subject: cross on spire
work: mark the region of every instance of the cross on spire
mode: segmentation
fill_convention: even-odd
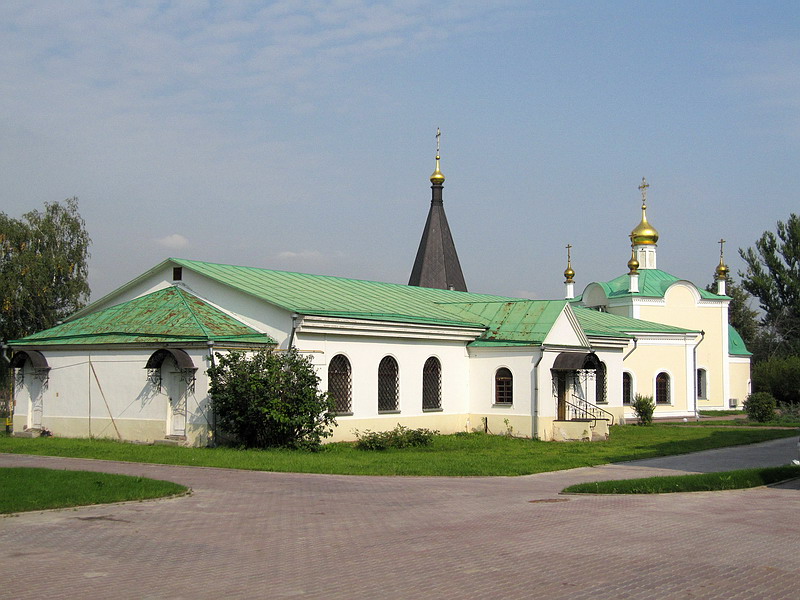
[[[726,243],[726,240],[722,239],[720,239],[718,243],[720,244],[720,259],[722,262],[724,255],[724,243]]]
[[[646,207],[647,195],[647,189],[650,187],[645,178],[646,177],[642,177],[642,182],[638,188],[642,195],[642,203],[643,207]]]
[[[440,144],[441,132],[439,128],[437,126],[436,141],[436,151],[437,159],[439,158],[440,152]]]
[[[570,244],[567,244],[566,248],[568,251],[568,266],[570,265],[571,259],[571,248],[574,247]]]

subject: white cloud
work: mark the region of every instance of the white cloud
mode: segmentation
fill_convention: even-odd
[[[189,246],[189,240],[184,236],[176,232],[165,237],[156,240],[158,244],[166,248],[173,249],[180,249]]]
[[[298,252],[286,250],[288,251],[282,251],[277,254],[277,257],[282,260],[311,261],[318,261],[324,258],[324,256],[321,252],[313,250],[305,250]]]

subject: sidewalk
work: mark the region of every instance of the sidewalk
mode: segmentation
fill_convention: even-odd
[[[111,597],[120,598],[305,598],[324,599],[533,597],[564,598],[796,598],[800,559],[800,486],[790,485],[723,492],[642,496],[583,496],[558,494],[563,487],[581,481],[789,463],[796,455],[796,437],[751,446],[527,476],[474,478],[366,477],[255,472],[0,454],[0,466],[34,466],[114,472],[171,480],[190,486],[194,493],[182,498],[22,514],[0,519],[0,563],[5,567],[0,599]]]

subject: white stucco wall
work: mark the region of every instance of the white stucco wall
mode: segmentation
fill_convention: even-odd
[[[169,435],[172,416],[166,385],[159,390],[148,380],[145,365],[155,349],[121,350],[98,348],[82,352],[78,350],[43,350],[44,354],[51,368],[41,394],[42,426],[61,437],[91,437],[147,441],[162,439]],[[185,402],[187,443],[194,445],[206,444],[208,390],[206,374],[208,350],[201,349],[186,349],[197,368],[194,392],[183,389],[180,403]],[[14,418],[14,430],[20,431],[33,426],[33,400],[30,396],[31,381],[26,371],[24,384],[16,388],[16,404]],[[174,368],[174,363],[165,362],[164,379]]]

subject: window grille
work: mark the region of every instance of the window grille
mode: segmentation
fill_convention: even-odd
[[[328,393],[334,400],[336,413],[352,413],[351,392],[351,368],[349,360],[342,354],[333,357],[330,362],[328,370]]]
[[[632,390],[633,386],[632,375],[629,373],[623,373],[622,390],[623,388],[623,405],[628,405],[632,404]]]
[[[656,376],[656,404],[670,404],[670,378],[667,373],[661,372]]]
[[[432,410],[441,409],[441,365],[438,359],[434,357],[430,357],[426,361],[423,368],[423,377],[422,406],[423,410]]]
[[[499,368],[495,375],[495,403],[500,404],[512,404],[513,400],[513,377],[511,371],[506,368]]]
[[[378,408],[379,412],[390,411],[396,411],[398,408],[398,397],[399,393],[398,376],[398,365],[396,360],[390,356],[386,356],[381,360],[378,370]]]
[[[707,386],[706,373],[705,369],[697,369],[697,397],[701,399],[707,398]]]
[[[606,365],[602,362],[597,366],[596,373],[595,403],[607,403],[607,394],[606,371]]]

